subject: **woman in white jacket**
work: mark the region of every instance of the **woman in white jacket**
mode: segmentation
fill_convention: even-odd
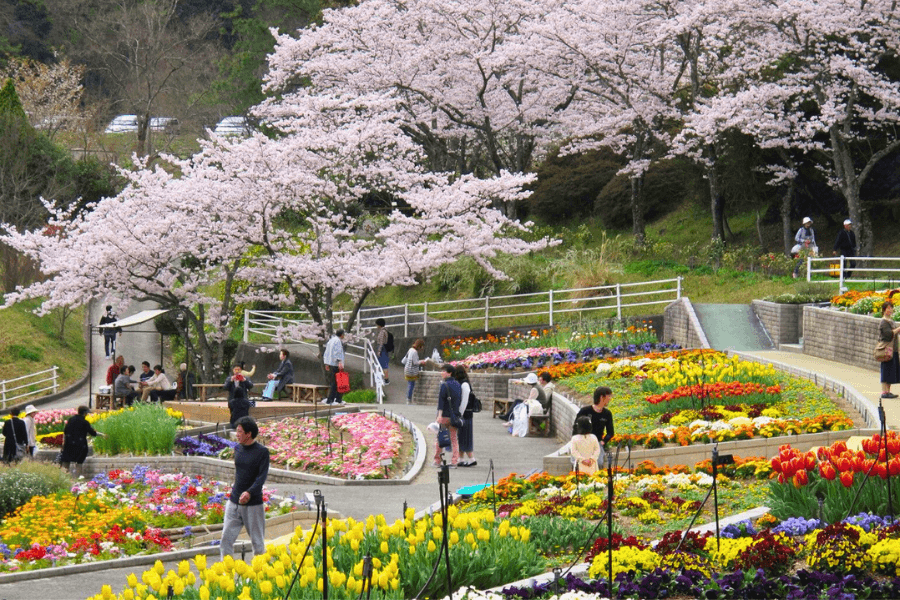
[[[425,361],[421,359],[419,353],[424,351],[425,343],[424,339],[418,338],[413,344],[401,362],[404,366],[404,374],[405,378],[408,383],[407,396],[407,404],[411,404],[415,385],[418,379],[421,368]]]

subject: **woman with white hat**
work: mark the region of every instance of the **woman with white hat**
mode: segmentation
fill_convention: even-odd
[[[33,415],[39,411],[34,405],[30,404],[26,406],[24,413],[24,422],[26,427],[27,437],[27,445],[28,455],[33,458],[36,448],[36,425]]]

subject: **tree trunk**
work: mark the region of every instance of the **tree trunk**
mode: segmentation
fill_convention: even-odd
[[[632,177],[630,181],[631,185],[631,198],[633,225],[633,233],[635,245],[639,247],[643,247],[645,240],[645,217],[643,197],[643,184],[644,176],[642,173],[640,176]]]
[[[711,212],[713,223],[713,231],[712,238],[725,240],[724,216],[724,199],[721,195],[716,166],[716,150],[711,144],[708,148],[708,154],[709,164],[706,169],[707,179],[708,177],[711,206]]]

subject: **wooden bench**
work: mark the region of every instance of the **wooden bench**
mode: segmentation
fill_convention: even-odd
[[[310,384],[303,384],[293,383],[285,387],[291,388],[291,401],[298,403],[305,402],[315,404],[327,397],[329,390],[329,386]]]
[[[515,402],[515,399],[508,399],[495,398],[493,401],[492,417],[496,418],[500,415],[504,415],[509,412],[509,411]]]
[[[200,384],[194,383],[193,387],[197,396],[196,400],[200,402],[206,402],[208,398],[217,398],[223,396],[227,398],[228,392],[224,389],[223,384]],[[254,388],[248,391],[248,398],[257,397],[261,397],[261,391],[265,386],[255,385]]]
[[[551,417],[552,413],[552,402],[544,415],[529,415],[529,419],[528,436],[533,437],[550,437],[552,421]]]
[[[98,410],[113,410],[124,407],[124,397],[116,397],[113,391],[109,392],[97,392],[93,394],[94,400],[94,407]]]

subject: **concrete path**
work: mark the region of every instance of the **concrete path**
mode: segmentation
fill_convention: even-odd
[[[694,310],[711,347],[720,350],[737,350],[746,351],[771,350],[774,346],[768,334],[757,316],[749,305],[741,304],[693,304]]]
[[[886,399],[882,401],[880,397],[881,391],[880,375],[879,371],[866,369],[799,353],[772,350],[770,351],[754,351],[742,353],[755,356],[763,360],[781,363],[805,371],[826,375],[851,387],[868,399],[874,407],[878,407],[880,401],[883,405],[888,429],[900,430],[900,399]],[[900,386],[894,386],[893,393],[900,393]]]

